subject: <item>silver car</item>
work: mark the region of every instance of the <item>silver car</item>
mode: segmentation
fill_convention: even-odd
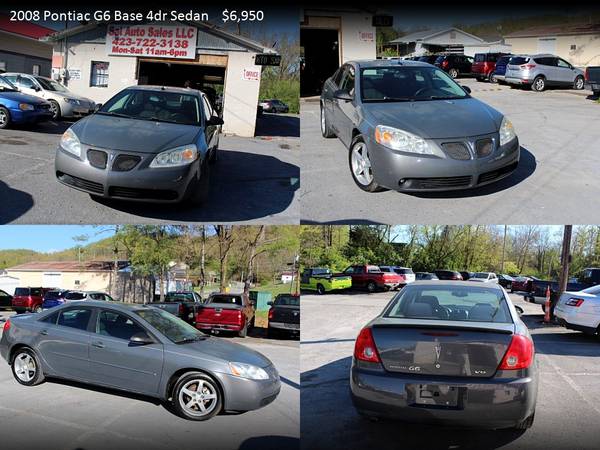
[[[512,124],[502,113],[469,95],[470,89],[462,87],[441,69],[423,62],[374,60],[345,63],[324,85],[321,97],[321,130],[324,137],[338,137],[349,149],[348,161],[351,173],[356,184],[365,191],[372,192],[388,189],[403,191],[444,191],[477,187],[497,181],[510,175],[519,166],[520,146]]]
[[[261,354],[244,346],[206,335],[169,313],[151,306],[99,301],[87,301],[83,303],[63,305],[42,313],[12,317],[5,323],[0,345],[0,354],[10,365],[17,383],[27,386],[39,385],[47,377],[57,377],[147,395],[164,401],[183,418],[191,420],[207,420],[222,411],[247,411],[261,408],[275,400],[280,390],[280,379],[276,369],[270,360]]]
[[[560,87],[567,87],[579,90],[583,89],[585,84],[585,73],[580,69],[575,67],[564,59],[551,54],[538,54],[534,55],[516,55],[512,56],[507,65],[504,81],[509,84],[530,87],[535,91],[540,92],[551,86]]]
[[[91,113],[95,110],[96,106],[95,102],[88,98],[81,96],[70,91],[64,86],[56,81],[46,77],[21,73],[7,73],[3,75],[19,88],[21,92],[42,98],[46,100],[50,103],[53,115],[52,120],[58,120],[61,118],[75,118],[82,117]]]

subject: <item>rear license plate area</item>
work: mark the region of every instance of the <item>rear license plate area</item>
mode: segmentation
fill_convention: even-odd
[[[450,409],[462,409],[462,401],[465,388],[447,385],[429,384],[415,384],[407,386],[409,404],[418,407],[424,407]]]

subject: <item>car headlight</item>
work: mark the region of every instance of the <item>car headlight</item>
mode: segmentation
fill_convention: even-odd
[[[34,106],[30,104],[26,103],[19,103],[19,109],[23,111],[29,111],[34,110]]]
[[[79,104],[79,100],[65,97],[62,99],[67,103],[69,103],[75,105]]]
[[[503,117],[499,132],[500,140],[500,146],[504,145],[516,138],[516,133],[515,133],[513,125],[510,120],[505,117]]]
[[[75,133],[69,128],[63,134],[61,138],[60,145],[64,150],[76,156],[81,157],[81,145],[80,141]]]
[[[235,362],[230,362],[229,365],[230,370],[233,375],[238,377],[251,379],[254,380],[266,380],[270,378],[266,371],[259,367],[248,364]]]
[[[198,156],[198,151],[196,145],[190,144],[165,151],[158,154],[153,160],[150,165],[151,168],[173,167],[182,166],[189,164],[196,160]]]
[[[375,141],[379,144],[394,150],[412,153],[433,155],[434,151],[427,141],[420,137],[408,132],[395,128],[382,125],[378,125],[375,129]]]

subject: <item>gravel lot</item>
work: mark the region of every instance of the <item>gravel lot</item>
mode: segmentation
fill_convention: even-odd
[[[509,448],[514,449],[590,449],[598,447],[598,421],[600,406],[600,341],[554,326],[544,326],[540,323],[543,318],[540,306],[525,303],[519,295],[511,294],[512,301],[525,309],[523,317],[533,334],[540,371],[540,384],[535,422],[532,428],[524,433],[507,430],[485,431],[430,427],[389,421],[371,422],[359,417],[352,406],[349,394],[349,371],[355,339],[361,327],[381,311],[394,294],[390,293],[365,294],[358,291],[324,296],[304,295],[302,305],[301,373],[302,391],[301,395],[302,449],[361,448],[396,449],[401,442],[402,448],[471,449]]]
[[[260,450],[274,450],[299,448],[299,401],[298,341],[276,341],[250,338],[229,338],[261,352],[271,359],[277,367],[282,378],[282,390],[276,401],[264,408],[238,415],[221,415],[205,422],[193,422],[179,418],[148,398],[72,383],[53,381],[33,387],[20,386],[14,379],[8,365],[0,358],[0,442],[9,443],[11,448],[60,450],[125,449],[181,449],[186,448]],[[0,332],[5,319],[14,313],[0,312]]]
[[[265,114],[258,122],[256,138],[243,138],[232,136],[221,136],[219,160],[212,170],[210,198],[207,204],[199,208],[176,205],[157,205],[92,199],[89,195],[62,185],[56,181],[54,173],[54,154],[62,133],[71,125],[67,122],[48,122],[35,127],[0,130],[0,223],[93,224],[183,223],[188,222],[225,223],[296,224],[300,218],[296,192],[299,186],[299,116]]]
[[[361,191],[353,182],[348,166],[347,150],[338,139],[323,139],[320,133],[318,102],[302,102],[301,109],[302,156],[301,161],[302,185],[300,193],[302,220],[307,223],[442,223],[447,224],[482,223],[540,224],[555,223],[594,223],[598,221],[598,213],[587,205],[598,197],[600,190],[596,175],[600,170],[600,154],[597,150],[600,139],[600,104],[586,98],[590,91],[552,90],[541,93],[478,82],[472,78],[458,79],[461,84],[471,87],[473,96],[487,103],[507,115],[514,124],[522,147],[521,164],[512,176],[497,183],[476,190],[433,194],[402,194],[394,191],[372,194]]]

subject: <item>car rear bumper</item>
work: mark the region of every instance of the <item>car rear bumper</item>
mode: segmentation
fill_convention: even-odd
[[[586,81],[585,84],[585,88],[594,91],[592,92],[596,92],[600,91],[600,82],[594,82]]]
[[[564,305],[559,303],[554,307],[554,313],[560,325],[566,328],[587,333],[595,333],[600,325],[597,314],[583,313],[577,310],[580,308]]]
[[[238,331],[242,330],[243,326],[242,324],[213,324],[209,323],[195,322],[195,326],[197,329],[211,331]]]
[[[533,79],[525,78],[520,78],[508,76],[505,76],[504,81],[509,84],[522,85],[529,85],[533,83]]]
[[[300,330],[300,324],[298,323],[294,323],[280,322],[270,321],[268,325],[270,329],[271,328],[274,328],[279,330],[283,330],[291,332],[299,332]]]
[[[142,202],[165,203],[176,203],[182,201],[190,184],[198,174],[199,168],[198,160],[189,165],[176,168],[151,169],[147,167],[152,156],[136,154],[142,158],[139,164],[130,171],[118,171],[93,167],[89,162],[80,159],[67,153],[59,147],[56,152],[55,163],[55,174],[59,182],[72,188],[100,197]],[[129,155],[137,155],[133,152],[122,152]]]
[[[463,378],[454,379],[419,376],[397,375],[382,371],[368,371],[352,366],[350,382],[352,402],[359,412],[368,415],[393,418],[409,422],[421,422],[446,425],[496,429],[514,427],[532,414],[535,409],[537,393],[537,381],[535,377],[503,379],[476,379],[467,381]],[[434,384],[451,386],[459,389],[458,402],[456,406],[439,406],[417,405],[414,399],[415,388],[423,384]]]
[[[281,388],[281,384],[279,376],[275,368],[272,366],[264,369],[270,374],[269,380],[252,380],[225,374],[216,374],[220,381],[224,389],[225,403],[223,408],[227,411],[247,411],[259,409],[273,402],[279,394]]]
[[[503,146],[497,148],[489,157],[466,160],[456,160],[449,157],[442,158],[437,156],[427,157],[399,152],[384,147],[369,139],[369,154],[376,182],[383,187],[403,192],[444,191],[469,189],[493,183],[511,175],[517,167],[520,157],[520,148],[518,138]]]

